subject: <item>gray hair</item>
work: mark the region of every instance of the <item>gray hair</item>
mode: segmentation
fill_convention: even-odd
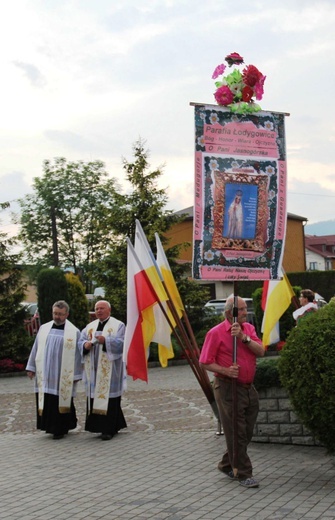
[[[109,309],[111,309],[111,304],[106,300],[97,300],[95,304],[96,306],[98,303],[102,303],[107,304]]]
[[[56,307],[60,309],[65,309],[68,314],[70,309],[70,308],[67,302],[63,300],[59,300],[53,304],[52,309],[54,309]]]
[[[232,294],[230,295],[229,295],[226,301],[224,309],[224,313],[231,311],[233,311],[232,310],[234,306],[234,295]]]

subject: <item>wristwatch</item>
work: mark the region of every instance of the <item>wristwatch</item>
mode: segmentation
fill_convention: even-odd
[[[242,340],[242,344],[243,343],[247,344],[251,342],[251,340],[250,336],[247,335],[246,334]]]

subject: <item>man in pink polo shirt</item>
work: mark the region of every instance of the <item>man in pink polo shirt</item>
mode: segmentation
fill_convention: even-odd
[[[259,406],[258,394],[253,385],[256,367],[256,358],[264,356],[264,348],[261,341],[257,336],[254,326],[246,322],[247,318],[247,306],[243,298],[237,297],[238,314],[236,323],[233,323],[233,315],[234,297],[230,296],[226,301],[225,310],[225,320],[207,333],[200,357],[200,362],[205,369],[214,373],[214,394],[217,403],[226,441],[227,449],[218,465],[218,469],[232,479],[236,479],[233,472],[233,442],[232,403],[232,379],[236,379],[237,385],[238,443],[237,477],[241,485],[245,487],[258,487],[258,483],[252,473],[252,465],[247,452],[247,447],[252,438],[254,426],[257,418]],[[233,364],[233,336],[237,337],[237,363]]]

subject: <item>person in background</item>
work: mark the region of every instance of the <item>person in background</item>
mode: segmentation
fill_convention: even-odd
[[[69,314],[69,306],[65,301],[61,300],[54,303],[52,310],[53,320],[40,327],[30,354],[26,368],[28,377],[35,378],[35,386],[37,410],[37,428],[53,435],[53,439],[60,439],[71,430],[77,427],[77,418],[73,398],[75,394],[76,384],[82,377],[82,369],[81,352],[78,345],[80,331],[67,319]]]
[[[111,308],[110,303],[104,300],[99,300],[95,306],[95,312],[97,319],[86,326],[81,333],[80,344],[84,362],[84,378],[86,386],[87,402],[87,408],[85,430],[96,433],[101,433],[101,440],[110,440],[121,429],[127,426],[121,407],[121,397],[125,387],[126,376],[123,358],[123,349],[125,330],[125,324],[111,316]]]
[[[223,428],[226,441],[226,450],[217,468],[231,479],[238,479],[240,485],[250,488],[258,487],[258,482],[253,476],[252,464],[247,453],[247,447],[251,440],[259,409],[259,402],[257,392],[253,385],[256,367],[256,358],[264,356],[264,348],[261,341],[257,336],[254,326],[247,322],[247,306],[244,300],[238,296],[238,316],[234,324],[233,315],[234,297],[230,296],[226,301],[225,312],[225,320],[210,330],[206,336],[199,360],[201,364],[205,369],[214,373],[214,394],[218,406],[220,419]],[[234,455],[233,448],[234,441],[233,420],[232,379],[236,379],[237,399],[237,419],[238,427],[237,466],[238,474],[234,475],[233,466]],[[237,337],[237,364],[233,363],[233,337]]]
[[[315,293],[309,289],[305,289],[300,292],[299,302],[301,307],[293,312],[293,317],[296,321],[297,326],[301,321],[301,320],[305,318],[318,310],[318,306],[315,302]]]

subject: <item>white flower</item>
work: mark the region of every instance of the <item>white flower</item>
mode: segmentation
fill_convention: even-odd
[[[203,134],[202,136],[200,136],[197,140],[197,144],[201,146],[205,146],[205,142]]]
[[[264,128],[268,130],[273,130],[273,122],[269,120],[268,120],[264,122]]]
[[[204,258],[208,261],[209,261],[213,260],[214,256],[213,251],[209,250],[204,253]]]
[[[211,159],[210,161],[210,165],[209,165],[211,170],[213,171],[218,169],[218,163],[216,159]]]
[[[219,120],[218,116],[216,112],[212,112],[210,115],[210,120],[211,124],[214,124],[219,122]]]
[[[265,169],[266,173],[269,175],[274,175],[275,173],[275,171],[273,167],[271,166],[267,166]]]

